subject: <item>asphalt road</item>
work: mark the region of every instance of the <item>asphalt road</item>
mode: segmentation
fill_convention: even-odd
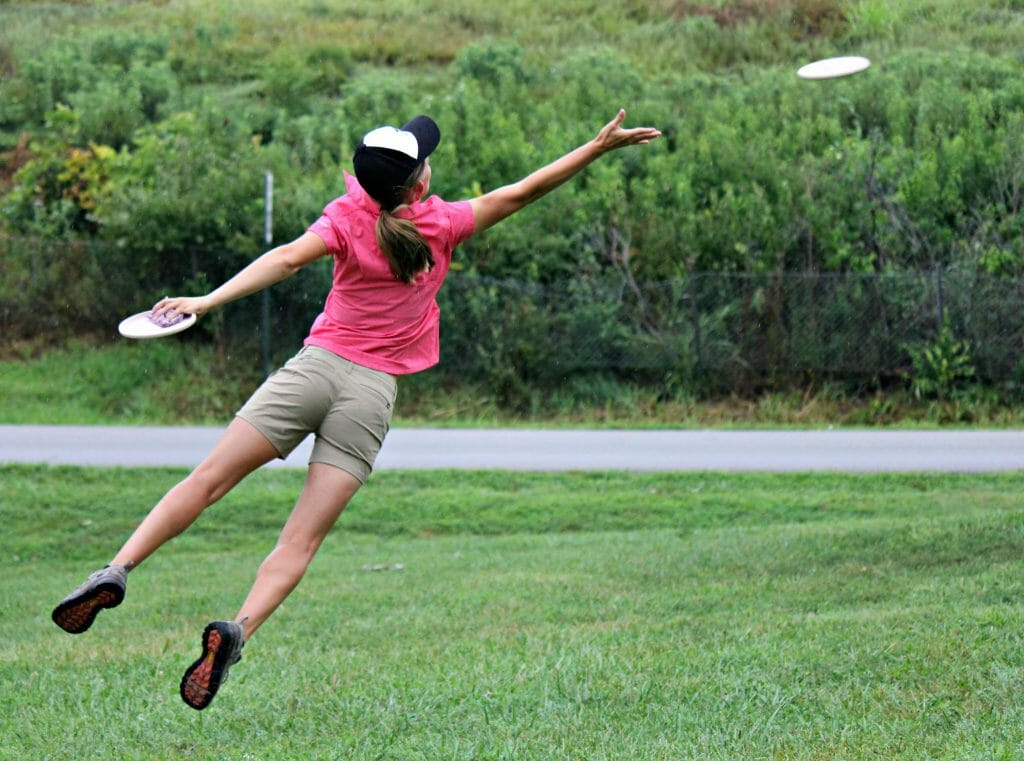
[[[397,428],[392,430],[377,461],[377,469],[501,469],[531,471],[585,470],[666,471],[844,471],[849,472],[920,471],[977,472],[1024,469],[1024,431],[964,431],[816,430],[812,431],[632,430],[443,429]],[[145,466],[195,466],[210,449],[223,429],[215,427],[131,427],[0,425],[0,463],[12,462],[126,467]],[[285,461],[272,462],[271,467],[305,467],[312,441],[308,439]]]

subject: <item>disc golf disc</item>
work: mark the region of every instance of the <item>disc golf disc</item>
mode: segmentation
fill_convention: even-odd
[[[196,315],[179,315],[169,319],[160,318],[154,319],[151,311],[147,310],[128,317],[121,321],[118,327],[119,333],[125,337],[135,339],[146,339],[164,337],[181,332],[191,327],[196,321]]]
[[[859,56],[845,56],[819,60],[801,67],[797,72],[798,76],[804,79],[813,80],[831,79],[851,75],[865,70],[871,65],[869,59]]]

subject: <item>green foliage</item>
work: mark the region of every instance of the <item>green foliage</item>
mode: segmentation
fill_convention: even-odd
[[[961,262],[1008,274],[1018,271],[1022,244],[1020,194],[1024,97],[1013,58],[967,50],[894,52],[860,78],[808,85],[770,66],[683,77],[667,70],[656,77],[616,49],[567,50],[553,62],[536,60],[523,46],[499,40],[469,44],[431,80],[392,70],[356,70],[349,49],[322,42],[299,56],[283,47],[261,56],[239,47],[237,24],[213,16],[175,37],[127,32],[92,35],[24,67],[9,85],[24,126],[37,122],[62,102],[76,114],[66,149],[98,144],[127,149],[123,161],[135,178],[161,170],[149,161],[151,126],[159,132],[179,131],[183,112],[205,129],[226,132],[161,147],[184,154],[165,163],[190,162],[211,198],[233,199],[235,191],[215,187],[236,177],[202,168],[210,158],[202,143],[217,142],[219,161],[248,162],[252,137],[267,145],[282,141],[278,161],[301,164],[303,185],[334,190],[355,139],[371,124],[396,122],[417,111],[431,111],[444,123],[446,138],[435,160],[435,188],[449,198],[506,183],[587,138],[629,92],[630,121],[658,124],[666,133],[661,143],[605,159],[572,185],[466,248],[480,271],[493,276],[552,280],[583,268],[609,272],[616,266],[603,231],[615,230],[630,243],[635,275],[664,278],[690,271],[769,271],[777,269],[914,269]],[[740,33],[722,18],[694,13],[681,21],[713,36]],[[833,17],[831,11],[804,3],[786,9],[800,24]],[[213,49],[225,60],[207,75],[185,70]],[[182,249],[177,224],[156,245],[165,250]],[[216,80],[234,82],[213,96],[194,86]],[[862,2],[852,19],[883,14],[880,6]],[[230,235],[205,236],[210,245],[234,246]],[[749,11],[760,25],[770,24],[770,13]],[[241,204],[235,211],[259,216],[254,204]],[[29,233],[15,218],[11,232]],[[102,219],[89,231],[104,236]],[[36,161],[53,162],[43,151]]]
[[[306,59],[306,65],[314,70],[313,86],[317,94],[328,97],[336,97],[343,94],[343,87],[355,71],[355,63],[349,50],[340,44],[323,43],[310,50]]]
[[[1024,423],[1020,401],[1024,390],[1024,362],[1012,354],[1012,381],[984,392],[976,386],[945,404],[915,398],[911,392],[890,385],[883,389],[860,382],[821,382],[788,390],[741,394],[735,386],[719,394],[711,381],[724,372],[695,373],[684,364],[678,369],[643,368],[625,373],[582,366],[574,352],[561,352],[559,361],[577,368],[525,391],[518,408],[499,402],[496,386],[471,379],[464,358],[448,352],[444,341],[445,359],[439,368],[401,379],[395,425],[448,426],[573,425],[591,427],[758,427],[891,426],[927,428],[953,423],[1017,429]],[[106,337],[123,313],[123,304],[102,305],[108,319],[94,319],[95,311],[71,311],[35,301],[38,330],[7,346],[0,364],[0,422],[67,424],[224,424],[263,377],[254,333],[241,337],[239,329],[224,346],[211,345],[202,334],[214,318],[206,319],[182,337],[166,342],[74,342],[58,350],[41,337],[56,324],[68,331],[84,323],[99,336]],[[702,320],[702,352],[709,367],[736,348],[714,331],[711,319]],[[293,352],[307,325],[287,340],[275,310],[272,347],[281,359]],[[656,359],[664,347],[654,343],[646,360]],[[642,353],[647,347],[631,340],[629,351]],[[13,282],[12,287],[32,291],[32,282]],[[124,385],[121,377],[142,380],[134,387]],[[0,271],[0,289],[10,282]],[[470,355],[468,363],[481,361]]]
[[[457,264],[465,274],[548,285],[581,277],[598,282],[674,282],[700,271],[763,275],[793,271],[875,273],[945,270],[1013,278],[1024,275],[1024,85],[1019,75],[1019,44],[1005,31],[1021,20],[1014,5],[816,0],[627,3],[620,9],[561,0],[530,9],[467,4],[420,15],[396,3],[340,5],[330,1],[285,8],[262,0],[249,4],[95,6],[90,12],[58,4],[65,25],[43,25],[29,4],[0,10],[20,34],[1,41],[0,126],[4,146],[32,133],[29,153],[2,192],[1,234],[110,243],[109,267],[138,277],[133,292],[179,291],[191,282],[217,283],[261,250],[263,174],[276,173],[275,241],[300,234],[341,188],[354,143],[368,128],[428,111],[441,122],[445,137],[434,159],[434,190],[447,199],[466,197],[511,182],[587,139],[622,105],[632,124],[657,124],[665,136],[654,144],[604,157],[575,181],[462,247]],[[521,339],[493,337],[479,376],[525,406],[554,370],[540,369],[551,359],[546,330],[578,335],[613,320],[625,307],[599,289],[573,302],[581,321],[569,328],[546,308],[492,304],[483,293],[467,315],[502,309],[514,317]],[[634,331],[629,340],[676,359],[671,372],[687,377],[702,360],[692,352],[703,320],[710,334],[699,350],[734,365],[792,355],[782,344],[743,336],[780,307],[770,290],[754,290],[747,302],[713,303],[694,320],[679,320],[676,347]],[[860,47],[876,64],[858,77],[811,84],[792,76],[796,63],[846,47]],[[277,289],[274,304],[297,325],[310,315],[322,277]],[[984,346],[972,340],[979,375],[1007,377]],[[461,356],[479,343],[459,321],[445,332]],[[826,338],[804,354],[813,367],[840,353]],[[622,355],[622,337],[600,335],[610,355]],[[634,326],[650,317],[626,310]]]
[[[79,132],[81,139],[86,142],[100,140],[116,148],[125,145],[136,131],[146,122],[141,103],[142,97],[138,88],[129,83],[120,84],[104,79],[89,89],[79,90],[69,96],[69,105],[80,115]]]
[[[0,91],[10,102],[6,126],[39,124],[59,103],[67,105],[77,96],[84,111],[108,112],[117,107],[115,93],[119,93],[132,102],[120,107],[128,108],[140,101],[152,119],[154,104],[166,99],[167,83],[154,83],[152,70],[165,70],[169,39],[161,33],[133,32],[101,28],[63,39],[32,55],[19,57],[13,77],[6,78]],[[101,116],[96,121],[102,126],[105,117]],[[120,124],[115,121],[110,125],[118,130]],[[120,129],[139,126],[121,124]]]
[[[89,60],[96,65],[114,67],[126,73],[139,65],[150,65],[164,60],[169,53],[169,41],[167,35],[161,32],[127,31],[114,28],[102,28],[90,35],[79,38],[79,44],[88,49]]]
[[[107,146],[86,143],[83,147],[77,147],[81,117],[74,111],[60,105],[49,117],[47,125],[51,132],[47,138],[30,144],[37,157],[23,166],[14,174],[14,187],[2,199],[2,205],[10,232],[44,238],[66,239],[78,234],[83,236],[81,243],[89,243],[84,234],[97,232],[93,215],[99,196],[105,191],[115,152]]]
[[[481,84],[493,87],[499,87],[508,81],[515,83],[524,83],[528,77],[524,59],[524,50],[518,45],[511,43],[493,43],[489,44],[475,43],[467,46],[460,52],[455,61],[456,68],[461,77],[469,78]]]
[[[934,342],[927,345],[907,348],[913,367],[911,386],[914,394],[919,398],[935,398],[941,402],[954,397],[963,391],[974,378],[975,372],[972,362],[969,343],[957,339],[947,318]]]
[[[875,40],[879,39],[895,41],[902,22],[902,13],[897,5],[883,0],[861,0],[852,4],[851,21],[852,28],[851,37],[856,40]]]

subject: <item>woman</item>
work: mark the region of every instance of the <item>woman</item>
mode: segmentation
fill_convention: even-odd
[[[127,573],[187,526],[249,473],[276,457],[284,457],[311,432],[316,436],[304,487],[272,553],[260,565],[252,588],[233,621],[212,621],[203,632],[201,656],[186,670],[179,687],[184,702],[198,710],[210,704],[246,642],[297,585],[320,544],[355,492],[368,477],[390,424],[398,376],[418,372],[439,362],[439,310],[434,299],[448,271],[453,249],[471,235],[483,231],[567,181],[602,154],[625,146],[646,143],[660,135],[656,128],[622,128],[626,113],[621,110],[593,139],[522,180],[468,201],[449,203],[428,194],[431,177],[429,157],[440,141],[440,130],[428,116],[418,116],[400,129],[383,126],[365,135],[353,157],[355,177],[345,174],[347,193],[327,205],[321,218],[299,238],[262,255],[220,287],[205,296],[164,298],[153,309],[154,320],[168,320],[184,314],[200,315],[279,282],[320,257],[331,254],[335,261],[333,286],[302,350],[255,392],[202,463],[154,506],[108,566],[93,574],[53,610],[53,621],[72,634],[86,631],[101,609],[116,607],[124,598]]]

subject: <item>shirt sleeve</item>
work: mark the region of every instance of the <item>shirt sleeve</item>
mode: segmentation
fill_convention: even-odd
[[[453,240],[453,247],[458,245],[467,239],[472,235],[474,227],[474,217],[471,205],[469,201],[449,202],[448,207],[452,230]]]
[[[328,216],[324,214],[315,222],[309,226],[308,231],[318,235],[324,242],[327,249],[330,254],[334,255],[341,254],[343,247],[338,232]]]

